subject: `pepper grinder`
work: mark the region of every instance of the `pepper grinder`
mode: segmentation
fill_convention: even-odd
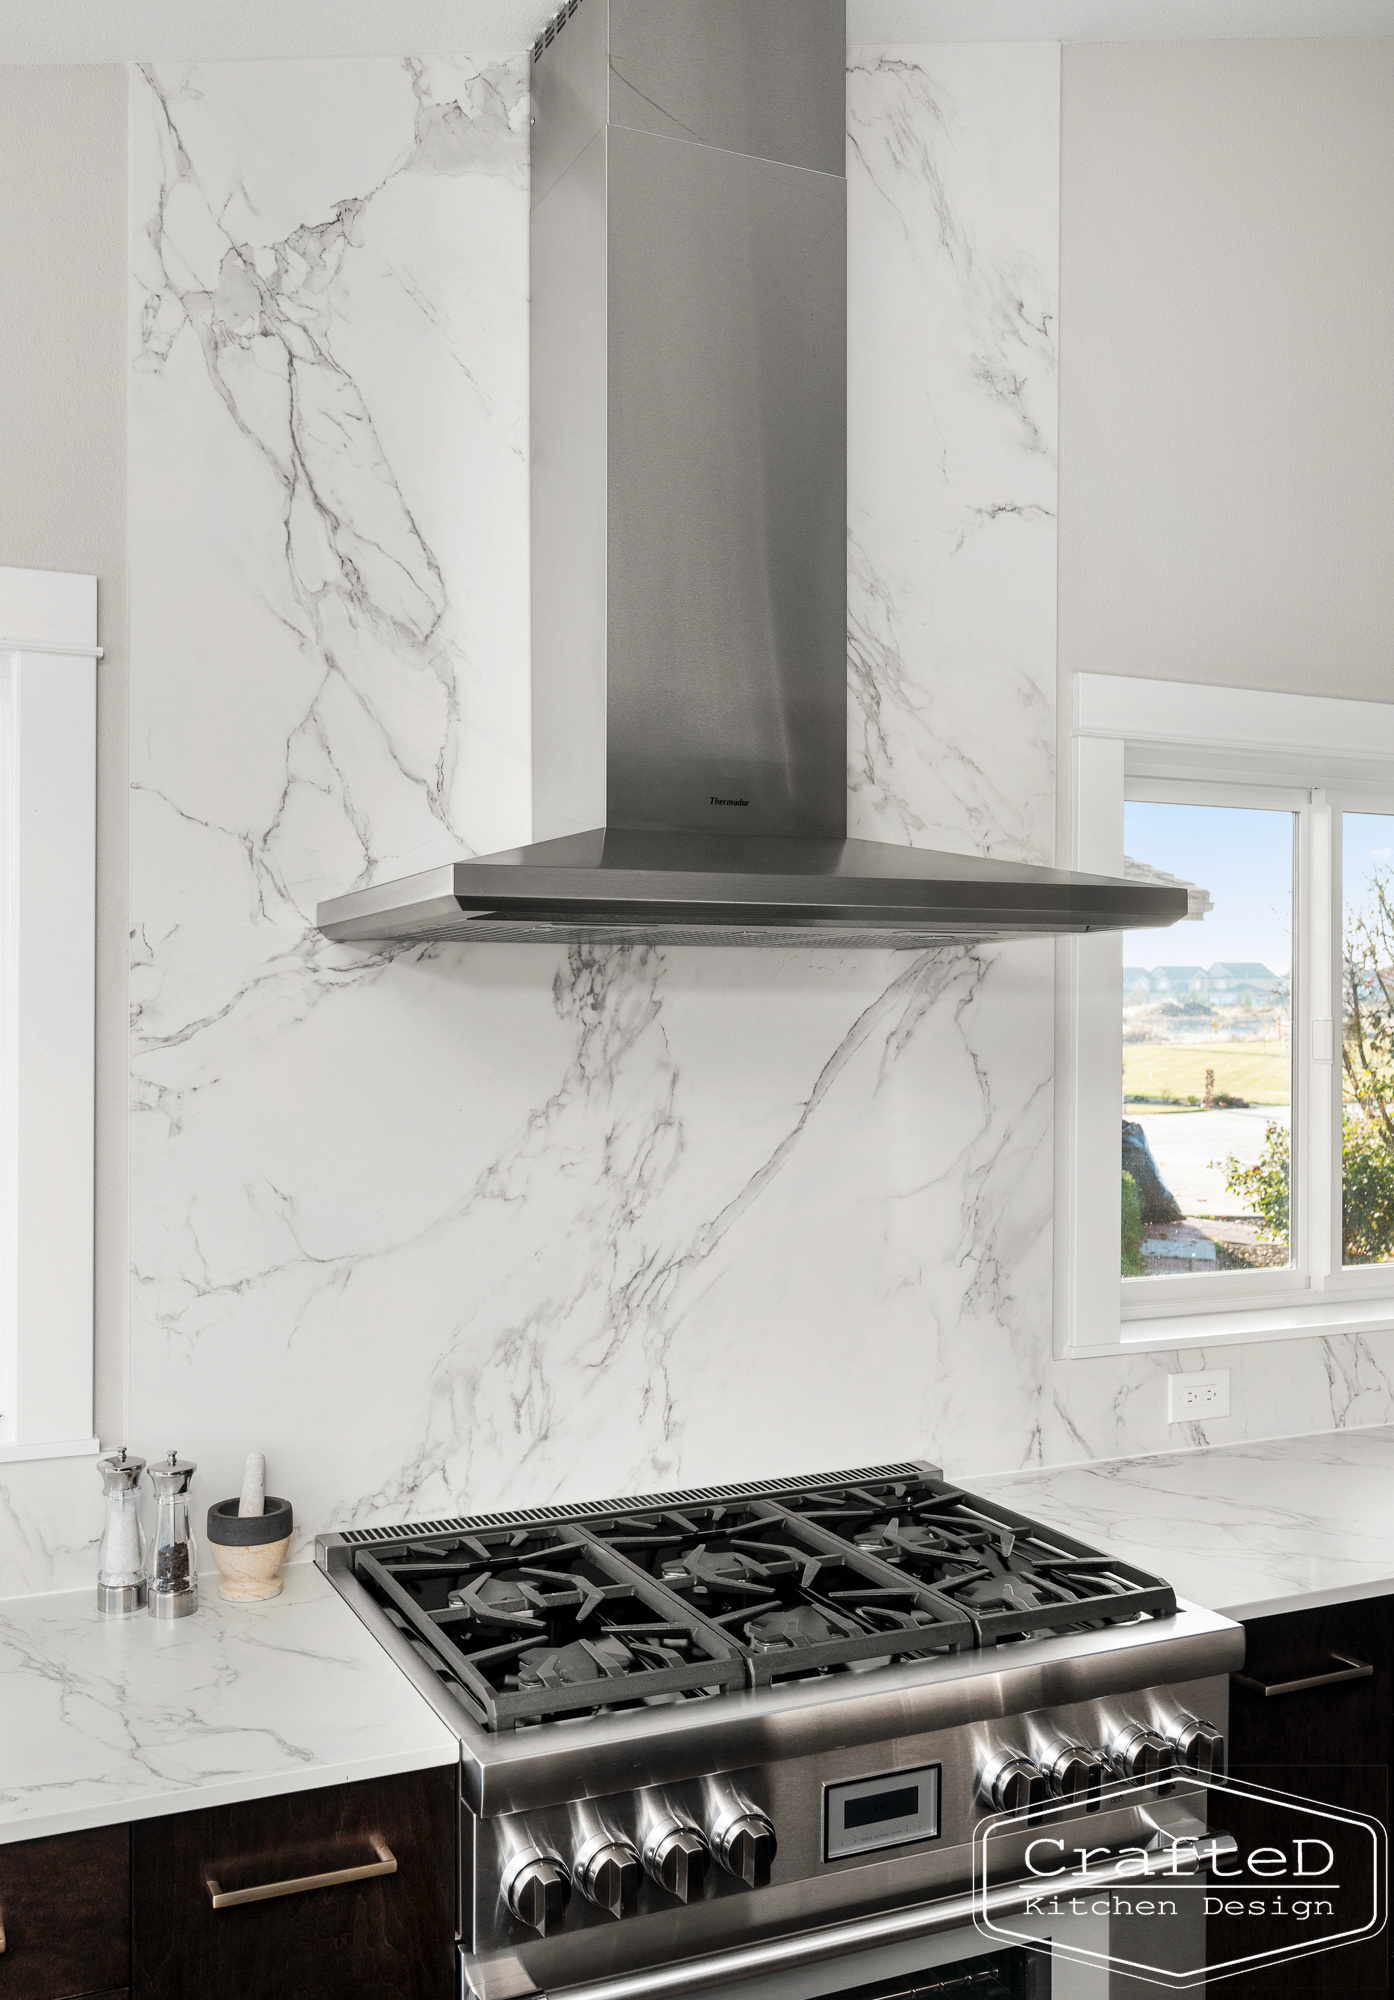
[[[192,1614],[198,1607],[198,1583],[195,1541],[191,1525],[188,1492],[196,1466],[171,1450],[164,1462],[150,1465],[150,1477],[157,1493],[158,1513],[149,1585],[148,1612],[157,1619],[174,1619]]]
[[[139,1515],[139,1483],[147,1461],[130,1455],[124,1446],[119,1452],[98,1458],[98,1468],[103,1480],[106,1512],[98,1559],[97,1604],[102,1615],[125,1616],[144,1608],[147,1602],[146,1547]]]

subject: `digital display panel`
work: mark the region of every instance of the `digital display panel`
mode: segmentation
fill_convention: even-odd
[[[884,1792],[871,1794],[861,1798],[848,1798],[843,1801],[843,1826],[846,1831],[917,1815],[919,1807],[919,1789],[917,1785]]]
[[[940,1765],[890,1773],[824,1786],[824,1861],[837,1861],[882,1849],[935,1838],[939,1835]]]

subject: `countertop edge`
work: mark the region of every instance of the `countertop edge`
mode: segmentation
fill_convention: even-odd
[[[450,1768],[459,1762],[459,1742],[449,1742],[417,1754],[401,1753],[324,1765],[300,1772],[267,1774],[266,1778],[236,1778],[182,1786],[167,1792],[50,1812],[25,1820],[10,1820],[0,1823],[0,1846],[155,1818],[435,1768]]]
[[[1239,1621],[1275,1616],[1366,1600],[1394,1594],[1394,1575],[1387,1577],[1288,1593],[1283,1596],[1210,1607],[1223,1615]]]

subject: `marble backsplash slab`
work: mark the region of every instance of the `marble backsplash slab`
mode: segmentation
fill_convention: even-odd
[[[860,50],[849,51],[849,819],[853,833],[917,845],[1049,862],[1054,824],[1058,257],[1059,51],[1053,44]]]
[[[1057,1365],[1051,1350],[1051,947],[917,954],[447,947],[372,954],[329,945],[311,928],[316,900],[365,880],[527,838],[527,65],[521,58],[212,65],[132,75],[132,773],[131,1444],[197,1457],[202,1503],[236,1490],[242,1454],[260,1448],[304,1529],[916,1455],[965,1474],[1173,1447],[1162,1385],[1177,1356]],[[849,52],[850,482],[849,813],[858,834],[1046,860],[1053,821],[1059,55],[1053,44]],[[1390,1342],[1328,1341],[1226,1351],[1235,1408],[1216,1440],[1391,1419]],[[0,1594],[88,1582],[100,1509],[91,1466],[0,1466]]]
[[[316,898],[363,878],[518,837],[470,761],[526,678],[525,654],[480,650],[477,630],[526,632],[526,534],[480,546],[478,517],[526,494],[515,446],[526,389],[525,305],[526,121],[523,65],[376,64],[234,67],[142,76],[132,105],[137,315],[133,411],[134,913],[132,1428],[202,1435],[203,1464],[225,1486],[252,1435],[294,1486],[306,1527],[885,1456],[973,1426],[976,1366],[1020,1378],[1049,1307],[1049,951],[901,955],[450,947],[374,955],[326,946],[309,927]],[[853,344],[875,337],[853,413],[854,618],[878,643],[859,667],[851,707],[869,783],[853,793],[858,830],[1044,856],[1053,812],[1054,316],[1057,55],[1050,48],[936,81],[891,59],[853,63]],[[978,600],[984,637],[974,702],[944,694],[971,653]],[[1012,1415],[1012,1459],[1030,1450],[1040,1393],[1026,1386]],[[926,203],[955,216],[949,257],[938,256]],[[413,327],[408,387],[385,363]],[[486,312],[457,303],[499,266]],[[904,131],[922,131],[936,158],[901,158]],[[194,648],[195,595],[220,613]],[[918,377],[915,422],[905,423],[897,383]],[[1032,191],[1012,240],[1011,187]],[[872,734],[868,689],[887,694]]]

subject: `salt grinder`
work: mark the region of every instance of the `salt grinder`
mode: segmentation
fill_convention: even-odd
[[[150,1568],[148,1609],[156,1619],[174,1619],[192,1614],[198,1606],[198,1582],[195,1541],[191,1526],[188,1493],[196,1465],[171,1451],[165,1461],[150,1466],[150,1477],[156,1489],[158,1508],[154,1550]]]
[[[100,1457],[97,1464],[103,1480],[106,1512],[98,1559],[97,1603],[100,1614],[123,1617],[144,1608],[147,1602],[146,1548],[139,1513],[139,1483],[147,1461],[122,1449],[117,1453]]]

